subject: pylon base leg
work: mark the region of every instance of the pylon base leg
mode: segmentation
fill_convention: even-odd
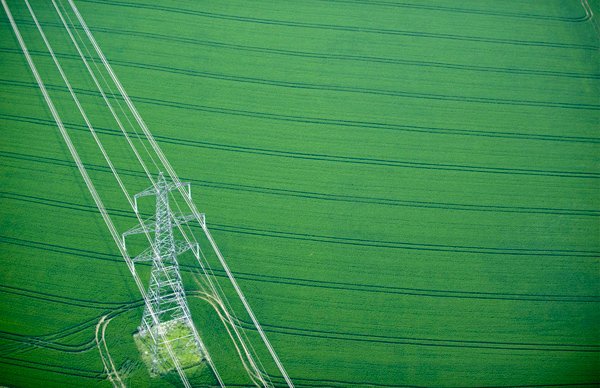
[[[163,330],[165,341],[168,341],[182,368],[204,367],[203,362],[204,358],[201,351],[194,338],[193,332],[184,321],[161,323],[160,330]],[[134,334],[134,339],[142,358],[153,378],[168,373],[176,368],[169,356],[165,343],[155,342],[148,330]],[[154,328],[156,331],[160,328]]]

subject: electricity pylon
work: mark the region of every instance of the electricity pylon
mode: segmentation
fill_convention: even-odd
[[[124,245],[126,236],[145,233],[153,233],[154,237],[151,246],[133,259],[133,263],[151,262],[152,266],[147,296],[151,310],[146,305],[139,328],[138,338],[143,345],[144,353],[150,353],[151,371],[156,374],[165,373],[174,367],[173,362],[180,362],[184,367],[199,363],[205,356],[204,347],[193,324],[180,273],[177,256],[189,250],[194,250],[197,256],[199,248],[197,243],[189,243],[174,239],[173,228],[195,219],[194,215],[185,215],[175,214],[171,211],[169,203],[169,193],[182,187],[187,187],[188,195],[191,195],[189,183],[171,183],[160,173],[155,185],[135,195],[134,200],[135,210],[138,214],[137,200],[142,197],[156,196],[156,213],[154,218],[146,221],[122,234]],[[172,360],[165,347],[168,342],[178,360]]]

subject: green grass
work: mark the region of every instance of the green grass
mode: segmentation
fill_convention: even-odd
[[[172,351],[176,356],[182,368],[187,369],[194,367],[198,367],[202,361],[202,357],[197,346],[192,342],[191,344],[189,337],[192,333],[190,327],[182,323],[177,323],[169,326],[167,322],[164,335],[166,341],[170,341]],[[159,348],[158,355],[160,359],[166,361],[153,364],[152,348],[153,340],[149,333],[142,334],[138,332],[134,337],[134,339],[146,366],[153,377],[160,377],[160,375],[165,374],[175,369],[175,366],[170,358],[168,349],[164,345]]]
[[[579,1],[414,1],[311,0],[299,2],[81,0],[76,2],[124,85],[180,177],[192,182],[193,197],[271,341],[297,386],[421,386],[454,387],[555,385],[594,386],[600,382],[599,179],[600,63],[597,15],[589,21]],[[176,374],[152,379],[132,338],[143,314],[139,293],[72,160],[4,16],[0,34],[0,264],[0,384],[18,387],[110,386],[94,342],[94,328],[103,315],[115,316],[106,329],[107,347],[131,386],[176,386]],[[22,4],[10,1],[11,9],[56,104],[120,232],[136,223],[75,107]],[[97,94],[74,50],[49,3],[31,2],[131,194],[147,188],[148,182]],[[198,297],[194,261],[189,254],[180,260],[195,323],[227,385],[249,384],[217,314]],[[208,258],[246,328],[251,326],[214,256]],[[255,331],[246,331],[271,374],[278,375]],[[195,386],[212,385],[215,381],[206,368],[191,375]],[[599,2],[589,1],[595,15],[600,13]],[[140,266],[145,282],[149,267]]]

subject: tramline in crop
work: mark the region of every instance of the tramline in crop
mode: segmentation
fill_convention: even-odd
[[[251,379],[256,385],[269,386],[273,385],[262,364],[254,359],[258,354],[245,342],[249,340],[236,324],[237,317],[219,284],[211,280],[212,269],[207,261],[203,259],[196,238],[189,227],[185,231],[184,224],[194,220],[199,224],[249,316],[287,385],[293,387],[292,382],[266,336],[210,233],[206,225],[203,214],[199,213],[191,199],[190,186],[180,182],[168,160],[158,145],[115,74],[73,1],[67,1],[79,24],[75,24],[60,1],[52,0],[52,4],[81,60],[145,174],[151,186],[141,193],[131,196],[110,157],[109,153],[96,133],[90,117],[77,96],[28,0],[24,2],[45,45],[93,139],[139,223],[136,227],[120,235],[70,136],[21,35],[6,0],[1,0],[11,26],[46,103],[97,207],[128,267],[143,298],[145,307],[136,341],[141,349],[143,358],[146,351],[150,356],[149,365],[153,373],[160,374],[175,369],[185,387],[191,386],[184,368],[204,360],[209,364],[219,384],[225,386],[195,326],[187,303],[176,256],[190,249],[206,277],[212,307],[224,310],[225,324],[231,327],[235,335],[230,337],[239,341],[250,366],[244,365]],[[139,134],[133,124],[127,119],[139,141],[149,144],[151,151],[144,145],[144,149],[160,173],[158,179],[155,179],[131,139],[110,100],[109,94],[124,115],[131,114],[144,135]],[[125,244],[125,237],[134,234],[144,234],[150,247],[135,258],[130,257]],[[142,220],[137,205],[137,198],[149,195],[156,196],[156,218],[150,222]],[[182,212],[177,203],[179,214],[192,213],[184,216],[175,216],[169,206],[169,195],[170,191],[178,191],[188,207],[188,212]],[[118,97],[112,90],[107,79],[103,75],[78,31],[82,29],[118,92]],[[145,261],[153,263],[148,291],[143,285],[134,264]],[[175,240],[172,231],[176,228],[181,233],[183,241]],[[107,86],[109,93],[105,93],[96,72]],[[126,110],[118,101],[126,101]],[[166,171],[170,181],[163,175],[161,171]]]

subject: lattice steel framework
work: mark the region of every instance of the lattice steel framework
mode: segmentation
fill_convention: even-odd
[[[168,354],[162,349],[167,341],[180,352],[197,352],[199,360],[204,357],[201,344],[192,320],[179,270],[177,256],[191,249],[198,253],[198,243],[189,243],[175,239],[173,229],[191,220],[195,220],[195,216],[176,214],[171,211],[169,200],[169,192],[187,186],[188,195],[192,195],[189,183],[176,183],[168,182],[161,172],[155,185],[139,193],[134,196],[135,211],[138,212],[138,198],[149,196],[156,196],[156,211],[154,219],[148,220],[122,234],[123,245],[127,236],[137,234],[154,233],[154,238],[149,247],[133,259],[133,263],[152,262],[152,266],[147,294],[152,310],[145,308],[139,329],[139,335],[146,338],[152,359],[152,370],[156,373],[170,369]],[[152,311],[158,319],[158,325],[152,315]]]

